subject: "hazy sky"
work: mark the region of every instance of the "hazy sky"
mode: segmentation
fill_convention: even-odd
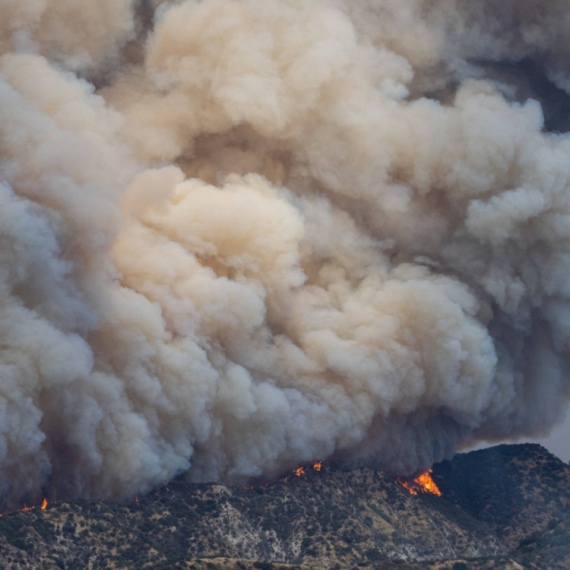
[[[553,429],[552,433],[548,436],[543,438],[530,440],[526,439],[514,441],[508,441],[505,443],[522,443],[529,442],[538,443],[544,446],[567,463],[570,462],[570,413],[567,412],[565,419],[562,423]],[[470,449],[479,449],[494,445],[497,445],[497,441],[492,443],[481,443]]]
[[[548,448],[551,451],[560,457],[563,461],[568,462],[570,461],[570,414],[567,413],[565,421],[561,425],[554,429],[550,436],[546,438],[537,441]]]

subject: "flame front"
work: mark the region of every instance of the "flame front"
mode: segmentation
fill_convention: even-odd
[[[306,468],[304,467],[299,467],[293,471],[294,474],[299,477],[303,475],[306,475]],[[323,466],[322,462],[318,461],[312,465],[313,470],[318,471],[318,472],[322,470]]]
[[[296,476],[301,477],[307,475],[307,471],[308,467],[301,466],[291,472]],[[318,461],[312,465],[312,470],[319,472],[323,469],[323,465],[322,461]],[[257,487],[258,488],[263,488],[268,487],[269,483],[258,486],[251,486],[243,487],[244,490],[252,490]],[[290,480],[290,476],[286,476],[282,478],[281,477],[281,481],[286,483]]]
[[[4,515],[5,514],[11,514],[15,512],[25,512],[32,511],[37,507],[33,506],[28,506],[24,504],[23,508],[18,509],[15,511],[11,511],[4,513],[0,514],[0,517]],[[44,509],[44,503],[47,506],[47,501],[45,498],[43,503],[42,504],[41,508]]]
[[[441,492],[431,477],[432,469],[412,480],[407,480],[402,478],[398,478],[397,481],[413,495],[417,495],[420,493],[430,493],[441,497]]]
[[[32,511],[37,508],[37,506],[27,506],[25,503],[24,506],[21,508],[14,511],[8,511],[4,513],[0,513],[0,517],[18,512],[27,512]],[[47,498],[44,498],[41,505],[39,507],[41,510],[45,510],[47,507],[48,503]]]

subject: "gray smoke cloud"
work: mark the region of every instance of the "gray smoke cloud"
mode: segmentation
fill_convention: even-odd
[[[124,498],[151,488],[185,471],[190,479],[240,483],[254,477],[271,477],[305,462],[320,460],[377,467],[402,476],[421,470],[479,438],[496,439],[545,433],[563,416],[569,394],[570,301],[570,137],[560,134],[568,111],[570,14],[565,1],[369,0],[98,0],[0,0],[0,502],[7,506],[48,497]]]

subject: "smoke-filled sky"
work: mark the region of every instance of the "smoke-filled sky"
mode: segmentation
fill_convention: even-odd
[[[570,139],[566,134],[570,96],[569,48],[570,16],[566,0],[166,0],[0,0],[0,502],[7,506],[43,497],[123,498],[144,491],[186,471],[190,479],[240,483],[256,477],[271,477],[307,461],[328,460],[347,466],[369,465],[393,474],[410,474],[480,440],[544,436],[565,414],[570,388],[567,364],[570,344]]]
[[[567,413],[565,421],[551,432],[552,433],[545,439],[538,440],[538,442],[545,446],[553,453],[559,456],[564,462],[570,462],[570,418]]]

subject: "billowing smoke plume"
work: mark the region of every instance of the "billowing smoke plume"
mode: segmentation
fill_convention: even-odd
[[[43,496],[118,498],[141,492],[185,471],[191,479],[233,482],[271,476],[310,460],[329,460],[409,475],[478,438],[500,438],[543,433],[561,417],[570,388],[567,362],[570,345],[570,138],[564,134],[570,109],[569,12],[563,0],[181,0],[0,0],[0,502],[9,505]]]

